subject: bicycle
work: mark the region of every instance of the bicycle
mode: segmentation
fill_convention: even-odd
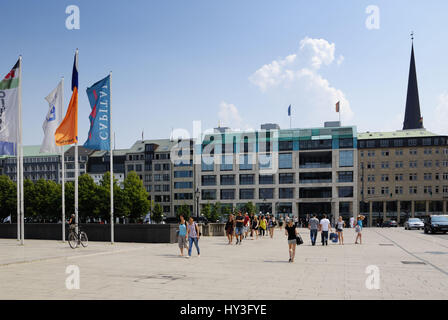
[[[88,239],[87,234],[78,227],[78,233],[75,232],[76,225],[71,225],[70,228],[68,239],[69,244],[72,249],[73,249],[77,248],[80,244],[84,247],[88,247]]]

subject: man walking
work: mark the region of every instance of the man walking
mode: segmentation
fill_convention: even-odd
[[[242,243],[243,238],[243,234],[244,218],[242,215],[241,211],[239,211],[237,216],[235,220],[236,222],[236,229],[235,227],[236,238],[237,242],[236,243],[237,245]],[[238,238],[239,235],[239,240]]]
[[[321,233],[322,245],[328,245],[328,235],[329,231],[332,231],[331,225],[329,220],[328,220],[326,215],[324,213],[323,218],[320,222],[320,229]]]
[[[319,221],[314,213],[312,217],[309,221],[308,228],[310,231],[310,235],[312,246],[315,246],[318,231],[319,227]]]

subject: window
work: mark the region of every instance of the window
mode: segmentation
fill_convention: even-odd
[[[389,156],[389,151],[382,151],[382,156],[386,157]]]
[[[279,188],[279,198],[282,199],[293,199],[294,197],[294,188]]]
[[[448,180],[448,173],[443,173],[443,180]]]
[[[163,170],[166,171],[170,170],[170,164],[168,163],[164,163],[163,166]]]
[[[216,190],[212,189],[214,190],[202,190],[201,196],[202,194],[202,200],[216,200]]]
[[[353,167],[354,160],[353,159],[353,151],[340,151],[339,156],[340,156],[339,163],[340,167]]]
[[[155,164],[154,166],[154,170],[157,171],[161,171],[162,167],[160,163],[159,164]]]
[[[154,181],[162,181],[162,175],[160,174],[154,174]]]
[[[193,188],[193,183],[191,182],[174,182],[174,188],[176,189]]]
[[[395,168],[403,168],[403,162],[401,161],[396,161],[395,164]]]
[[[165,192],[169,192],[170,190],[170,185],[163,185],[163,191]]]
[[[381,190],[381,194],[384,195],[389,195],[389,188],[387,187],[382,187]]]
[[[253,174],[240,174],[239,177],[239,184],[242,185],[254,185],[255,183],[255,175]]]
[[[204,186],[215,186],[216,184],[216,176],[214,175],[205,175],[201,176],[201,185]]]
[[[432,194],[432,187],[430,186],[424,186],[424,194]]]
[[[398,156],[402,156],[403,154],[403,150],[399,149],[401,150],[395,150],[395,155]]]
[[[374,195],[375,193],[375,187],[368,187],[367,190],[368,195]]]
[[[353,172],[351,171],[344,171],[342,172],[338,172],[338,182],[340,183],[349,182],[353,182]]]
[[[409,194],[417,194],[417,186],[410,186],[409,189]]]
[[[395,139],[394,142],[394,146],[397,147],[403,147],[403,140],[401,139]]]
[[[417,155],[418,151],[415,149],[410,149],[409,151],[410,155]]]
[[[412,168],[417,168],[418,164],[418,162],[416,161],[410,161],[409,163],[409,167]]]
[[[353,197],[353,187],[338,187],[338,194],[339,198],[349,198]]]
[[[193,177],[193,171],[175,171],[174,174],[174,178],[186,178]]]
[[[245,154],[239,156],[240,161],[239,166],[240,170],[252,170],[253,168],[253,157]]]
[[[274,184],[274,176],[272,175],[259,175],[259,184]]]
[[[294,174],[292,173],[280,173],[279,176],[279,184],[293,184],[294,182]]]
[[[255,189],[240,189],[239,192],[239,199],[243,200],[254,199],[255,193]]]
[[[424,152],[424,154],[427,155],[431,155],[432,153],[432,149],[426,149],[425,147]]]
[[[134,165],[131,164],[127,166],[127,170],[128,172],[133,171],[134,171]],[[73,164],[73,168],[69,168],[69,164],[67,164],[66,167],[66,169],[74,169],[74,165]]]
[[[430,160],[425,160],[424,163],[424,167],[427,168],[432,167],[432,161]]]
[[[432,180],[432,174],[430,173],[424,173],[424,180],[427,181]]]
[[[399,195],[403,194],[403,187],[401,186],[396,186],[395,189],[395,194],[401,194]]]
[[[385,169],[383,168],[389,168],[389,162],[382,162],[381,164],[381,168]]]
[[[191,193],[175,193],[174,195],[174,199],[177,200],[192,200],[193,198],[193,194]]]
[[[408,146],[417,146],[417,139],[408,139]]]
[[[233,156],[231,155],[223,155],[222,158],[222,162],[220,166],[220,170],[223,171],[232,171],[233,169]]]
[[[223,185],[235,185],[235,175],[221,175],[220,178],[220,184]]]
[[[279,154],[279,169],[292,169],[292,153],[285,153],[283,154]]]
[[[259,199],[273,199],[274,197],[274,189],[272,188],[260,188],[259,191]]]
[[[388,181],[389,181],[389,175],[387,174],[383,174],[381,177],[381,181],[385,182]]]
[[[163,174],[162,178],[163,176],[163,181],[166,181],[164,182],[169,181],[170,181],[170,175],[168,174]]]
[[[409,180],[412,181],[417,181],[417,175],[416,173],[412,173],[410,174],[409,175]]]
[[[287,141],[279,141],[279,151],[292,151],[293,149],[293,141],[289,140]]]
[[[212,156],[204,156],[202,157],[201,170],[204,171],[213,171],[214,169],[214,157]]]
[[[235,198],[235,190],[233,189],[222,189],[220,199],[223,200],[234,200]]]
[[[142,170],[142,165],[141,164],[137,164],[136,167],[135,166],[137,172],[141,172]]]
[[[395,181],[402,181],[403,179],[403,174],[395,174]]]

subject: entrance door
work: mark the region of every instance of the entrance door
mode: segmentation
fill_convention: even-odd
[[[326,214],[328,219],[332,222],[332,218],[331,203],[329,202],[318,202],[314,203],[299,203],[299,220],[302,224],[302,226],[307,226],[307,223],[310,218],[315,214],[316,214],[318,219],[322,219],[324,213],[325,214]]]

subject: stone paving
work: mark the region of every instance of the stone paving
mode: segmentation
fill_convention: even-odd
[[[65,243],[54,241],[26,240],[24,246],[19,246],[16,240],[0,239],[0,299],[232,299],[444,299],[448,299],[448,235],[426,235],[421,231],[406,231],[401,228],[387,229],[365,228],[363,234],[363,245],[354,245],[354,230],[345,230],[345,245],[311,246],[307,230],[299,230],[306,243],[297,248],[296,261],[288,264],[287,242],[283,231],[277,229],[273,239],[246,240],[240,245],[228,245],[224,237],[203,237],[200,241],[201,257],[197,257],[195,250],[192,259],[180,258],[177,244],[150,244],[118,243],[111,245],[107,243],[91,242],[87,248],[72,249]],[[80,273],[80,289],[67,290],[66,285],[66,268],[70,265],[78,265]],[[367,289],[366,280],[371,275],[365,272],[368,266],[376,266],[379,271],[379,289]]]

